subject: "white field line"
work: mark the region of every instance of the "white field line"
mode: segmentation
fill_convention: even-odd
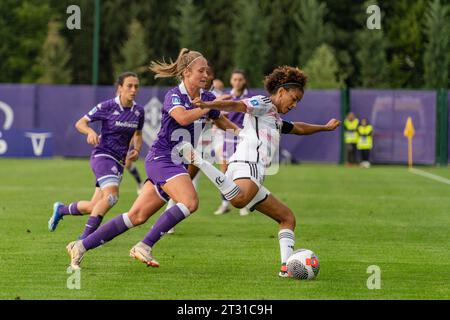
[[[419,169],[412,168],[408,170],[414,174],[429,178],[430,179],[446,184],[450,185],[450,180],[437,175],[432,174],[421,170]]]

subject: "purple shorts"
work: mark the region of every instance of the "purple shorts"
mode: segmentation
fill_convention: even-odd
[[[160,157],[154,157],[149,160],[146,159],[145,163],[145,167],[148,179],[155,187],[156,190],[161,199],[167,202],[170,200],[170,197],[162,188],[163,185],[172,179],[180,175],[189,175],[187,169],[187,165],[182,164],[176,164],[172,161],[170,156],[164,156]]]
[[[96,178],[96,187],[103,189],[110,186],[119,186],[122,178],[124,167],[116,160],[112,156],[104,154],[94,154],[96,155],[91,155],[90,162],[92,170]]]

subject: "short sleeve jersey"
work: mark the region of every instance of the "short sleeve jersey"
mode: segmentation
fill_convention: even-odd
[[[100,141],[91,154],[105,154],[111,156],[119,162],[124,163],[132,137],[137,130],[142,130],[144,124],[145,114],[144,109],[140,106],[133,102],[133,107],[122,107],[119,97],[114,98],[100,103],[84,116],[91,122],[101,121],[101,128]]]
[[[234,123],[240,128],[244,127],[243,126],[243,122],[245,114],[246,113],[240,112],[229,112],[227,115],[228,119]],[[233,101],[237,101],[245,99],[250,97],[249,93],[247,89],[246,88],[241,96],[236,96],[233,91],[232,89],[230,93]]]
[[[157,138],[150,149],[146,159],[163,156],[170,156],[173,148],[180,142],[184,140],[189,142],[194,146],[195,146],[201,134],[207,119],[218,119],[220,116],[220,112],[216,110],[212,110],[201,118],[186,126],[181,125],[171,116],[171,112],[177,108],[182,108],[186,110],[191,110],[196,108],[192,103],[183,82],[180,85],[168,91],[165,97],[162,111],[161,126],[160,130],[158,133]],[[213,101],[216,97],[210,91],[201,90],[201,100],[206,101]]]
[[[260,95],[241,100],[245,103],[247,110],[243,123],[243,128],[240,133],[240,142],[234,155],[230,158],[230,162],[241,162],[260,163],[267,167],[270,165],[275,154],[279,152],[280,132],[282,125],[282,120],[279,115],[276,108],[268,97]]]

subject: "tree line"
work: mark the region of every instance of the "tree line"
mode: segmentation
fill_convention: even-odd
[[[234,68],[247,70],[251,87],[262,87],[262,77],[278,65],[292,65],[302,67],[310,77],[309,88],[331,88],[354,87],[377,88],[448,88],[450,69],[450,0],[399,0],[393,1],[334,0],[101,0],[99,83],[110,85],[119,73],[126,70],[138,72],[144,85],[171,85],[170,80],[155,80],[148,70],[149,61],[157,59],[175,59],[180,48],[185,47],[202,52],[211,63],[218,78],[227,79]],[[92,57],[94,18],[94,0],[1,0],[0,5],[0,83],[90,84],[92,77]],[[81,8],[81,30],[70,30],[66,27],[67,7],[75,4]],[[366,10],[368,6],[375,4],[381,8],[381,29],[368,30],[366,23],[370,15]]]

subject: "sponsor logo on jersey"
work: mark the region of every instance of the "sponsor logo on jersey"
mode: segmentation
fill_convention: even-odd
[[[250,100],[250,102],[254,107],[255,105],[255,107],[259,105],[259,104],[258,100],[254,99]]]
[[[138,124],[134,123],[126,122],[116,121],[115,124],[115,126],[129,128],[137,128],[138,126]]]
[[[88,115],[92,116],[94,114],[98,111],[97,105],[96,107],[95,107],[89,111]]]
[[[181,100],[179,96],[175,95],[173,95],[172,98],[172,105],[179,105],[181,104]]]

